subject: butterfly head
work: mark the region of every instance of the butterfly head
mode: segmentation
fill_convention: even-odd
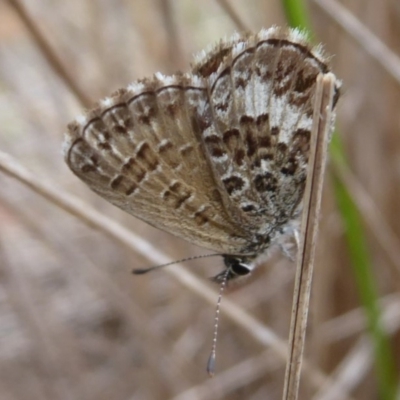
[[[245,256],[223,255],[223,258],[226,269],[211,279],[217,283],[221,283],[225,279],[229,281],[235,280],[246,276],[250,274],[255,267],[254,257]]]

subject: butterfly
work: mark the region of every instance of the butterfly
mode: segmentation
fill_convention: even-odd
[[[292,225],[300,213],[307,172],[317,75],[331,72],[320,45],[312,48],[307,42],[305,34],[298,30],[273,27],[254,34],[235,34],[195,56],[190,72],[167,76],[157,73],[152,77],[139,80],[103,99],[92,109],[69,124],[63,146],[65,160],[72,171],[95,192],[116,206],[156,227],[220,254],[227,269],[216,276],[216,280],[229,280],[251,273],[260,258]],[[341,83],[336,79],[333,112],[339,97]]]

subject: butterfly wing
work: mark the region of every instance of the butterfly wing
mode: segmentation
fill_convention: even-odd
[[[308,46],[303,35],[297,31],[272,28],[250,37],[235,37],[230,41],[221,43],[212,50],[198,59],[194,71],[208,78],[211,112],[215,123],[203,132],[203,141],[226,207],[246,227],[256,232],[268,233],[285,224],[295,215],[304,192],[313,114],[313,105],[318,73],[328,73],[328,68],[318,48],[312,49]]]
[[[216,189],[212,171],[205,156],[201,141],[196,137],[201,125],[209,123],[204,116],[208,101],[208,95],[203,81],[190,75],[167,77],[158,74],[153,79],[134,83],[127,88],[102,101],[99,106],[68,126],[64,148],[65,159],[71,170],[95,192],[118,207],[158,228],[174,234],[200,246],[223,253],[234,253],[245,245],[246,235],[243,229],[231,220]]]
[[[302,34],[295,30],[272,28],[255,35],[236,35],[197,57],[191,74],[166,77],[157,73],[153,79],[140,81],[102,101],[99,106],[70,125],[64,146],[65,158],[72,171],[100,195],[122,209],[154,226],[174,234],[198,245],[226,254],[256,254],[268,245],[271,236],[294,217],[301,201],[305,185],[317,74],[329,72],[319,48],[311,49]]]

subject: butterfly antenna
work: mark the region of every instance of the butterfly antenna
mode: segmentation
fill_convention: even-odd
[[[214,325],[213,340],[211,353],[208,360],[207,365],[207,372],[210,377],[213,377],[215,373],[216,349],[219,323],[220,305],[221,307],[222,296],[227,284],[228,277],[230,270],[227,268],[225,273],[221,282],[215,313]]]
[[[211,254],[195,256],[179,260],[178,260],[164,264],[158,265],[143,269],[134,269],[131,273],[138,275],[145,274],[152,271],[168,266],[179,263],[193,260],[203,258],[218,256],[222,255],[218,253],[219,254]]]

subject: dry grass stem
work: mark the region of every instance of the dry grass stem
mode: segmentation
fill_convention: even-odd
[[[314,262],[314,258],[320,211],[324,174],[327,156],[327,149],[332,126],[332,116],[331,111],[333,102],[335,78],[332,74],[318,75],[314,108],[313,127],[311,137],[309,168],[305,192],[300,237],[300,242],[298,252],[292,314],[289,341],[289,355],[286,369],[283,400],[294,400],[298,398],[298,394],[306,330]]]
[[[367,191],[363,187],[361,183],[356,179],[349,169],[342,165],[334,164],[334,171],[345,185],[364,220],[369,227],[376,240],[379,244],[383,251],[384,256],[388,259],[391,272],[393,276],[393,282],[400,290],[400,242],[394,231],[387,222]]]
[[[234,8],[229,1],[230,0],[216,0],[216,1],[226,13],[228,15],[239,31],[249,31],[249,29],[239,14],[236,12]]]
[[[330,0],[314,0],[326,13],[330,15],[333,20],[342,27],[345,32],[359,44],[362,49],[367,53],[391,76],[400,84],[400,58],[374,34],[358,19],[343,6],[339,2]]]
[[[168,39],[168,61],[170,68],[179,69],[184,68],[183,61],[182,50],[179,35],[177,24],[174,22],[175,15],[173,11],[173,2],[170,0],[158,0],[159,7],[161,16]]]
[[[84,107],[89,107],[93,102],[80,87],[60,58],[56,53],[46,38],[41,32],[37,23],[32,19],[20,0],[9,0],[9,3],[13,8],[23,24],[28,31],[38,48],[49,63],[54,71],[64,82],[69,89],[76,97]]]

